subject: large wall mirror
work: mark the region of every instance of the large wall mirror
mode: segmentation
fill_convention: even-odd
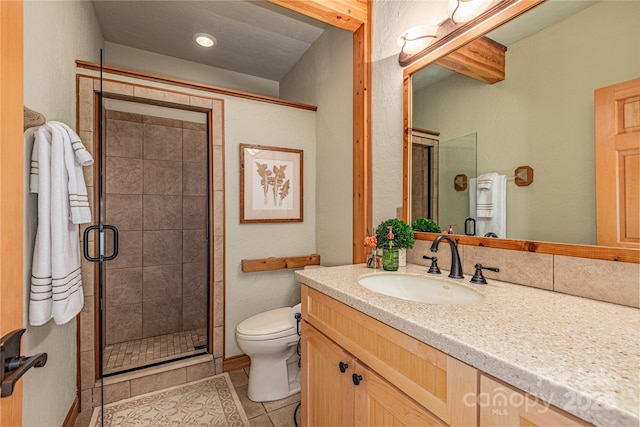
[[[485,37],[505,47],[504,81],[488,83],[434,63],[405,71],[406,124],[405,155],[411,157],[412,132],[429,129],[442,142],[473,134],[476,138],[477,152],[476,164],[478,176],[493,172],[506,177],[505,220],[505,239],[531,243],[519,246],[527,249],[543,247],[542,242],[558,244],[545,246],[570,255],[637,261],[640,257],[638,249],[598,250],[596,235],[596,187],[594,141],[594,90],[640,77],[640,1],[575,1],[549,0],[486,33]],[[466,199],[458,205],[462,211],[446,215],[441,210],[431,213],[435,217],[476,218],[468,200],[476,198],[475,184],[460,192],[453,180],[441,180],[434,192],[441,201],[451,192]],[[525,165],[533,169],[534,181],[528,186],[516,185],[515,169]],[[416,212],[411,183],[405,183],[405,215],[409,222]],[[410,181],[415,161],[405,159],[405,179]],[[488,239],[477,239],[482,245],[509,248],[508,242],[491,244]],[[575,245],[589,246],[594,249],[571,249]],[[449,161],[440,152],[439,161]],[[444,230],[449,225],[438,222]],[[465,234],[462,227],[456,233]]]

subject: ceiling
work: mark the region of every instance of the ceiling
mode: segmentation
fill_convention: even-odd
[[[97,18],[106,42],[110,42],[275,81],[280,81],[298,61],[327,27],[328,25],[263,0],[220,0],[198,1],[166,0],[160,1],[142,0],[130,1],[108,0],[93,0]],[[204,48],[194,43],[192,35],[199,32],[211,34],[217,39],[217,45],[211,48]]]

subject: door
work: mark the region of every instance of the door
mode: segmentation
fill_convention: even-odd
[[[376,373],[360,363],[356,363],[354,378],[355,398],[355,426],[445,426],[446,424],[422,407],[417,404],[397,388],[380,377]]]
[[[0,337],[9,332],[23,327],[23,279],[22,274],[23,258],[23,143],[23,6],[22,1],[0,1]],[[0,399],[0,426],[17,426],[22,424],[22,382],[18,380],[12,396]]]
[[[302,340],[302,401],[306,402],[301,406],[302,412],[301,417],[303,426],[349,426],[353,425],[354,386],[352,382],[353,368],[356,362],[352,356],[307,323],[303,321]]]
[[[633,248],[640,248],[640,78],[595,90],[594,102],[595,114],[596,209],[597,245]]]

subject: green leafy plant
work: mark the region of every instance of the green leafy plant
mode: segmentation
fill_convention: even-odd
[[[387,243],[388,227],[392,226],[392,232],[394,235],[395,244],[400,248],[406,248],[408,249],[413,248],[415,242],[414,231],[411,226],[401,220],[393,218],[382,222],[377,228],[376,233],[378,248],[382,247]]]
[[[418,218],[413,221],[411,225],[414,231],[419,232],[426,232],[441,233],[441,229],[433,220],[425,218]]]

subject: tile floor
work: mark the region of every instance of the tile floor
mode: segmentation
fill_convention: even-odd
[[[181,332],[125,342],[108,345],[104,348],[105,373],[110,374],[185,356],[207,352],[206,345],[206,328],[200,328]],[[199,345],[206,348],[196,349]]]
[[[252,427],[295,427],[293,415],[297,406],[300,401],[300,393],[296,394],[284,399],[276,401],[259,403],[250,401],[247,396],[248,382],[248,368],[230,371],[229,375],[240,400]],[[74,427],[87,427],[91,419],[92,411],[84,411],[79,416]],[[297,417],[298,426],[300,424],[300,410],[298,410]]]

